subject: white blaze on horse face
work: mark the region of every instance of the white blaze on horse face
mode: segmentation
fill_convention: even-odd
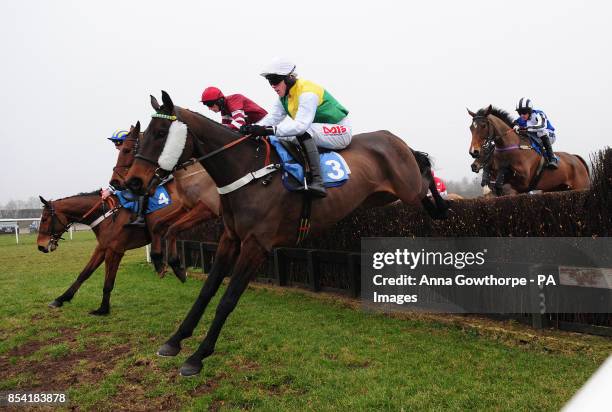
[[[172,123],[169,130],[165,145],[159,158],[158,163],[161,168],[167,171],[171,171],[176,165],[184,149],[187,136],[187,126],[183,123],[177,120]]]

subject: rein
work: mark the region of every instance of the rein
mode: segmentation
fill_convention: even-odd
[[[174,166],[172,170],[168,171],[158,166],[158,161],[146,157],[140,154],[136,154],[135,157],[143,160],[157,166],[146,190],[147,192],[151,191],[153,187],[157,186],[163,179],[167,175],[178,169],[184,169],[196,162],[200,162],[213,157],[247,140],[251,135],[245,135],[207,154],[194,159],[190,159],[178,165]],[[267,138],[262,138],[266,147],[266,153],[264,163],[264,167],[256,171],[249,173],[241,178],[226,186],[217,189],[220,194],[224,194],[229,193],[249,183],[254,180],[261,178],[280,169],[280,165],[270,165],[270,159],[271,147]],[[180,119],[176,115],[167,115],[159,113],[153,113],[150,117],[165,119],[172,122]],[[192,139],[195,145],[197,145],[201,152],[201,143],[197,137],[192,134]],[[161,176],[163,172],[165,176]]]
[[[64,240],[61,236],[75,223],[81,223],[102,205],[106,204],[104,200],[100,199],[100,201],[96,202],[93,207],[86,212],[82,217],[76,219],[72,222],[63,223],[59,216],[56,212],[51,201],[46,206],[50,209],[51,225],[50,223],[51,231],[49,232],[39,232],[50,237],[56,245],[60,240]],[[92,228],[96,226],[107,217],[115,213],[121,206],[116,204],[110,197],[108,201],[110,210],[99,217],[90,224],[88,225]],[[56,233],[53,229],[55,225],[55,219],[62,225],[62,229]]]

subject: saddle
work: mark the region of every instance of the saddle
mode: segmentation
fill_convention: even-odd
[[[310,173],[306,154],[300,145],[285,141],[274,137],[268,139],[281,158],[282,170],[282,182],[286,189],[290,191],[306,191],[306,186],[304,180],[308,181]],[[330,150],[321,150],[319,154],[320,156],[321,174],[325,187],[336,187],[340,186],[348,181],[350,174],[350,170],[343,158],[338,152]]]
[[[288,141],[279,139],[278,141],[285,149],[293,159],[293,160],[306,169],[309,167],[306,155],[301,145],[297,143],[295,143]],[[324,152],[320,150],[320,153]]]

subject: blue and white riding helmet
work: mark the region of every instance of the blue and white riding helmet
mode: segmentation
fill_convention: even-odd
[[[533,110],[533,105],[532,100],[526,97],[522,97],[519,101],[516,107],[516,111],[520,113],[531,113]]]
[[[110,140],[114,143],[116,144],[118,143],[122,143],[126,138],[129,133],[128,131],[124,130],[116,130],[108,140]]]

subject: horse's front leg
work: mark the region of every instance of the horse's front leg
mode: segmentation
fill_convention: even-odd
[[[105,269],[106,267],[102,302],[99,308],[90,312],[93,315],[106,315],[110,313],[110,296],[113,289],[119,264],[123,256],[123,253],[116,252],[110,249],[106,252],[105,259]]]
[[[183,214],[187,212],[184,208],[180,207],[171,212],[167,215],[152,223],[150,231],[151,235],[158,234],[162,235],[167,230],[167,226],[176,220],[180,218]]]
[[[495,183],[495,192],[497,196],[501,196],[503,195],[503,191],[504,183],[506,175],[509,171],[507,167],[503,167],[498,169],[496,178]]]
[[[80,287],[100,265],[104,260],[105,250],[98,245],[94,251],[88,262],[73,284],[61,295],[49,304],[49,306],[55,308],[63,306],[63,302],[69,302],[73,297]]]
[[[197,298],[188,314],[172,337],[167,340],[160,348],[157,353],[161,356],[175,356],[181,351],[181,341],[186,338],[190,337],[202,316],[208,304],[217,291],[221,284],[224,277],[230,273],[233,262],[238,253],[238,243],[236,239],[230,236],[226,229],[221,238],[215,257],[213,266]]]
[[[165,266],[163,261],[162,244],[162,235],[157,233],[150,232],[151,240],[151,248],[150,257],[156,271],[160,277],[163,277],[165,270]]]
[[[210,209],[206,205],[199,201],[196,206],[169,227],[166,236],[166,241],[168,244],[168,264],[173,270],[178,279],[182,282],[186,282],[186,270],[181,264],[177,251],[176,243],[178,234],[183,231],[201,222],[211,219],[214,215]]]
[[[234,309],[247,286],[253,274],[266,259],[266,251],[258,242],[254,237],[250,237],[241,245],[241,251],[233,271],[230,283],[221,300],[217,307],[214,319],[210,328],[207,333],[206,337],[194,354],[189,357],[180,370],[181,376],[191,376],[199,373],[202,368],[202,360],[211,355],[214,351],[216,343],[222,328],[227,318]]]

